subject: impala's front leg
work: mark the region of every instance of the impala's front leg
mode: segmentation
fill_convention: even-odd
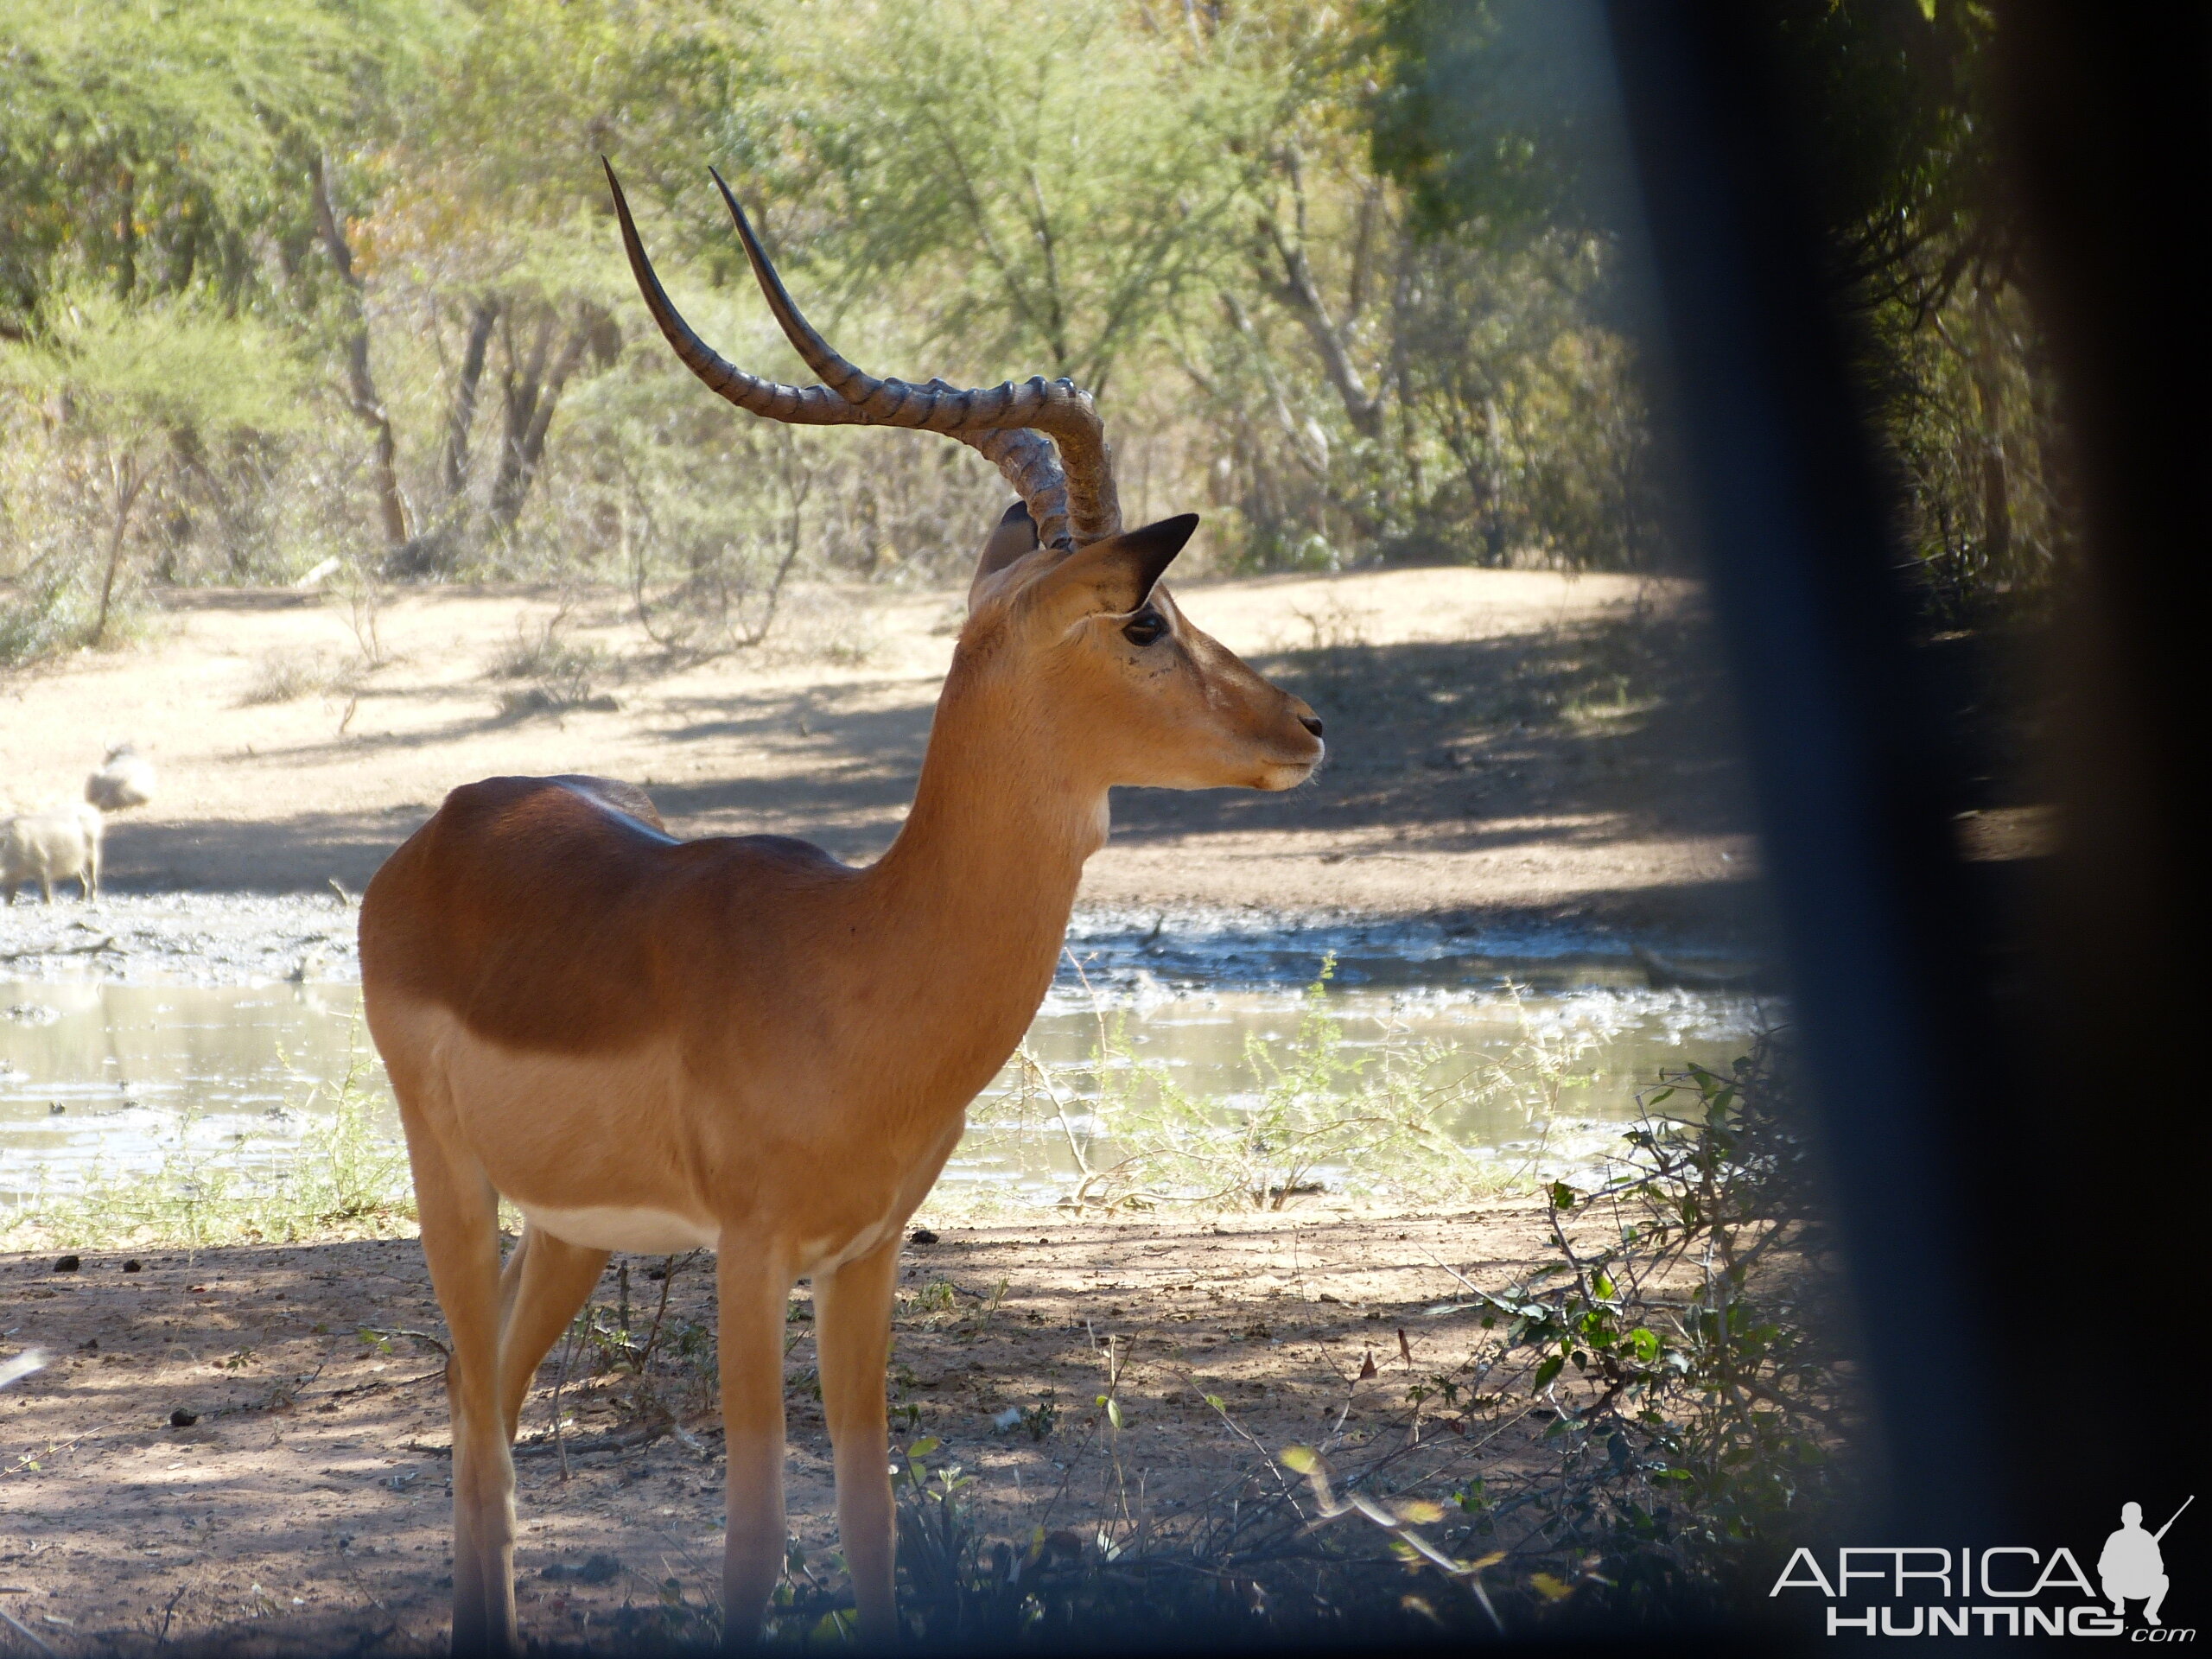
[[[816,1287],[818,1359],[827,1423],[832,1440],[840,1536],[855,1593],[861,1639],[873,1646],[888,1645],[899,1638],[894,1587],[895,1525],[887,1456],[886,1370],[891,1337],[890,1319],[900,1241],[896,1234],[888,1243],[824,1276]]]
[[[765,1255],[747,1242],[724,1245],[718,1256],[719,1359],[727,1454],[727,1531],[724,1596],[724,1645],[733,1649],[747,1647],[757,1639],[766,1603],[783,1568],[786,1540],[783,1478],[785,1444],[784,1403],[784,1331],[791,1276],[780,1255]]]
[[[451,1152],[419,1119],[403,1094],[424,1254],[453,1343],[446,1373],[453,1433],[454,1559],[454,1653],[508,1655],[519,1649],[512,1580],[514,1476],[508,1428],[499,1408],[498,1386],[500,1269],[496,1194],[474,1160]]]

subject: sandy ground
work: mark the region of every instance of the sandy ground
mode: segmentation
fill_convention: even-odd
[[[24,806],[74,792],[105,743],[130,739],[162,769],[161,798],[111,825],[108,880],[119,890],[321,891],[331,878],[353,891],[454,785],[495,773],[598,772],[645,783],[679,834],[775,831],[805,836],[849,860],[873,857],[894,834],[911,792],[959,612],[950,594],[809,588],[766,650],[676,666],[650,646],[620,595],[445,590],[401,592],[376,617],[372,669],[355,611],[336,595],[226,592],[174,595],[141,645],[0,680],[0,798]],[[1312,701],[1329,723],[1332,759],[1315,783],[1288,796],[1118,791],[1114,843],[1090,863],[1084,902],[1326,909],[1383,915],[1465,913],[1603,917],[1647,928],[1737,918],[1751,855],[1722,704],[1699,660],[1693,611],[1680,587],[1624,578],[1449,569],[1201,583],[1179,590],[1193,619]],[[588,690],[598,705],[545,713],[501,708],[530,684],[489,673],[497,656],[565,613],[559,639],[600,654]],[[257,702],[287,678],[299,695]]]
[[[57,1274],[51,1257],[0,1256],[0,1316],[9,1346],[41,1346],[54,1363],[0,1396],[0,1604],[62,1654],[124,1652],[212,1637],[226,1652],[433,1651],[442,1641],[449,1592],[449,1439],[435,1351],[405,1336],[365,1342],[361,1330],[442,1332],[417,1245],[397,1241],[148,1255],[136,1274],[106,1254]],[[1366,1219],[1321,1215],[958,1230],[907,1249],[891,1388],[897,1440],[940,1440],[931,1462],[963,1467],[987,1535],[1027,1541],[1039,1525],[1084,1542],[1124,1505],[1161,1527],[1264,1489],[1255,1446],[1321,1445],[1345,1465],[1408,1437],[1408,1388],[1465,1360],[1480,1337],[1454,1269],[1488,1289],[1508,1284],[1543,1254],[1538,1209],[1525,1198],[1460,1215]],[[572,1364],[563,1395],[569,1478],[547,1442],[559,1350],[525,1409],[518,1568],[524,1632],[541,1640],[654,1628],[671,1599],[695,1609],[718,1599],[722,1503],[719,1433],[707,1384],[664,1374],[658,1396],[679,1425],[640,1444],[633,1382]],[[811,1380],[810,1309],[804,1289],[793,1294],[788,1501],[795,1538],[835,1585],[830,1450]],[[1422,1468],[1473,1465],[1470,1424],[1432,1402],[1421,1426]],[[1540,1435],[1544,1421],[1520,1407],[1481,1420],[1491,1465]],[[663,1329],[712,1320],[710,1274],[678,1273]],[[623,1258],[640,1328],[659,1296],[646,1258]],[[1050,1434],[994,1427],[1002,1411],[1053,1405]],[[1110,1358],[1125,1422],[1115,1446],[1100,1419]],[[594,1300],[612,1306],[620,1294],[613,1268]]]

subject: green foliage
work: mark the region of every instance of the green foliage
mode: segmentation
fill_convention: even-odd
[[[48,325],[27,343],[0,351],[0,387],[56,405],[64,430],[115,443],[134,443],[178,429],[213,440],[240,430],[276,434],[304,423],[308,376],[282,335],[251,317],[226,316],[209,306],[179,299],[131,304],[94,291],[55,296]]]
[[[1841,274],[1866,301],[1899,300],[1917,308],[1961,273],[1953,258],[1978,259],[1996,253],[2005,232],[1994,188],[1987,79],[1996,14],[1974,0],[1789,0],[1771,11],[1774,48],[1793,92],[1802,99],[1821,207]]]
[[[1921,565],[1932,620],[1955,627],[2041,601],[2066,550],[2069,531],[2055,413],[2038,338],[2014,278],[2017,238],[1996,183],[1989,80],[1999,10],[1970,0],[1790,0],[1764,13],[1784,96],[1806,154],[1839,293],[1860,318],[1861,374],[1904,498],[1900,531]],[[1438,243],[1535,247],[1623,223],[1618,118],[1605,96],[1591,9],[1529,0],[1377,0],[1368,17],[1379,74],[1367,105],[1376,167],[1405,188],[1414,224]],[[1607,544],[1646,550],[1658,543],[1648,518],[1652,510],[1636,400],[1603,381],[1566,431],[1547,430],[1535,460],[1550,474],[1533,518],[1547,530],[1570,525],[1586,559]],[[1625,486],[1592,491],[1589,457],[1613,456]],[[1495,351],[1471,354],[1479,374],[1537,359]],[[1485,407],[1462,390],[1457,410]],[[1609,301],[1597,291],[1593,315],[1607,315]]]
[[[1767,1037],[1729,1066],[1663,1074],[1603,1178],[1548,1182],[1535,1198],[1551,1235],[1551,1260],[1522,1282],[1493,1294],[1465,1284],[1486,1332],[1463,1362],[1410,1382],[1403,1431],[1281,1450],[1221,1490],[1236,1502],[1173,1518],[1110,1513],[1012,1543],[987,1539],[969,1502],[974,1479],[925,1437],[897,1457],[903,1612],[914,1633],[944,1642],[1063,1649],[1071,1639],[1172,1629],[1182,1642],[1375,1642],[1403,1636],[1531,1635],[1631,1624],[1694,1627],[1739,1611],[1742,1582],[1768,1583],[1783,1556],[1848,1497],[1855,1414],[1841,1348],[1834,1249],[1818,1216],[1808,1151],[1793,1130],[1786,1050]],[[1087,1453],[1118,1465],[1117,1353],[1107,1348],[1099,1413],[1062,1430],[1056,1459],[1072,1471]],[[1554,1103],[1574,1075],[1570,1056],[1524,1056],[1522,1086]],[[1308,1031],[1321,1070],[1341,1064],[1325,1032]],[[1249,1438],[1218,1394],[1204,1397],[1230,1432]]]
[[[976,1573],[980,1536],[969,1516],[963,1491],[975,1481],[957,1462],[931,1465],[928,1460],[941,1446],[934,1436],[911,1440],[893,1466],[893,1486],[898,1514],[899,1567],[912,1599],[928,1603],[956,1600],[960,1585]]]
[[[1648,1096],[1649,1106],[1669,1109],[1628,1135],[1630,1151],[1621,1175],[1592,1195],[1556,1191],[1551,1224],[1571,1281],[1557,1291],[1498,1300],[1509,1341],[1544,1355],[1530,1384],[1540,1389],[1570,1365],[1599,1395],[1578,1413],[1607,1460],[1677,1508],[1702,1543],[1719,1548],[1765,1535],[1831,1482],[1831,1452],[1842,1400],[1832,1339],[1834,1287],[1827,1241],[1816,1220],[1806,1149],[1789,1128],[1774,1047],[1764,1042],[1726,1074],[1694,1066]],[[1578,1252],[1567,1242],[1565,1214],[1577,1204],[1601,1205],[1614,1223],[1614,1241]],[[1651,1520],[1643,1495],[1631,1485],[1614,1495],[1616,1523],[1634,1533]]]
[[[97,613],[96,596],[76,567],[57,563],[35,569],[0,599],[0,669],[35,663],[69,649],[91,638]]]
[[[805,92],[791,118],[849,226],[843,257],[861,283],[893,270],[928,279],[929,342],[977,366],[1006,360],[1105,391],[1118,361],[1228,257],[1230,223],[1290,86],[1241,21],[1197,41],[1183,31],[1131,28],[1126,8],[1112,0],[1076,0],[1038,13],[969,0],[923,7],[876,3],[786,10],[778,38]]]
[[[940,1280],[929,1282],[913,1293],[901,1293],[898,1299],[899,1312],[904,1314],[949,1313],[957,1306],[957,1288],[949,1281]]]
[[[1544,1195],[1555,1259],[1519,1287],[1500,1294],[1475,1293],[1494,1339],[1459,1368],[1414,1389],[1414,1407],[1434,1396],[1469,1417],[1532,1404],[1547,1418],[1545,1463],[1497,1470],[1459,1491],[1449,1549],[1421,1540],[1420,1554],[1443,1573],[1469,1582],[1503,1561],[1531,1592],[1521,1603],[1529,1612],[1573,1600],[1573,1613],[1679,1620],[1724,1605],[1722,1592],[1749,1564],[1779,1559],[1847,1490],[1853,1417],[1840,1344],[1840,1289],[1832,1245],[1818,1217],[1808,1150],[1791,1128],[1784,1052],[1765,1038],[1726,1072],[1694,1065],[1646,1096],[1649,1110],[1611,1179],[1588,1191],[1555,1181]],[[1478,1563],[1450,1552],[1491,1548]]]
[[[1621,134],[1617,113],[1605,96],[1605,46],[1594,8],[1534,0],[1388,0],[1371,8],[1372,47],[1382,72],[1367,102],[1372,149],[1377,168],[1407,186],[1415,221],[1426,232],[1509,241],[1560,228],[1617,228],[1623,207]]]
[[[16,574],[28,581],[0,606],[0,662],[20,661],[72,645],[107,643],[128,601],[143,510],[175,489],[211,448],[257,443],[306,423],[306,375],[283,338],[248,316],[225,316],[207,303],[188,298],[130,302],[93,291],[55,296],[47,325],[21,344],[0,343],[0,397],[18,399],[12,425],[25,442],[10,461],[14,527],[27,550]],[[65,515],[50,511],[58,503],[76,508]]]
[[[1325,569],[1395,557],[1570,568],[1657,569],[1675,562],[1623,301],[1621,139],[1592,11],[1516,0],[1163,8],[1082,0],[1052,7],[601,0],[220,0],[185,7],[0,3],[0,354],[51,353],[83,316],[94,293],[210,363],[217,327],[250,330],[194,410],[134,405],[152,425],[134,467],[118,474],[73,438],[50,377],[0,374],[0,582],[10,583],[0,640],[15,660],[120,630],[135,584],[284,581],[333,556],[359,578],[502,576],[619,582],[672,658],[759,647],[778,626],[788,582],[815,574],[936,582],[958,575],[1006,498],[994,471],[967,450],[902,433],[774,429],[736,415],[690,379],[645,318],[614,243],[597,158],[621,166],[672,294],[727,357],[787,379],[802,372],[758,302],[703,165],[717,162],[747,199],[801,301],[856,362],[915,379],[1074,374],[1103,395],[1132,518],[1201,507],[1216,568]],[[1986,13],[1961,0],[1805,0],[1777,14],[1777,42],[1804,72],[1834,190],[1838,262],[1872,323],[1869,372],[1913,505],[1907,526],[1943,603],[1962,616],[1979,594],[2039,591],[2064,543],[2042,377],[1984,186]],[[252,364],[285,420],[219,410]]]
[[[1226,1110],[1214,1110],[1186,1096],[1162,1067],[1143,1065],[1125,1046],[1126,1021],[1120,1022],[1105,1055],[1123,1062],[1101,1073],[1106,1091],[1098,1114],[1109,1131],[1139,1148],[1135,1162],[1150,1179],[1207,1205],[1230,1201],[1257,1209],[1280,1210],[1296,1197],[1321,1191],[1324,1175],[1369,1158],[1382,1159],[1399,1136],[1426,1137],[1436,1103],[1422,1097],[1421,1079],[1445,1055],[1438,1047],[1385,1048],[1379,1062],[1346,1052],[1342,1025],[1327,1009],[1327,983],[1335,972],[1332,957],[1305,993],[1294,1036],[1281,1044],[1249,1033],[1244,1053],[1254,1086],[1251,1094]]]
[[[200,0],[190,5],[153,6],[104,0],[59,6],[0,0],[0,336],[17,335],[47,311],[54,289],[110,285],[118,294],[212,292],[226,308],[274,296],[252,245],[257,234],[303,235],[305,198],[274,186],[307,147],[344,128],[364,99],[396,92],[449,31],[435,0]]]
[[[746,193],[800,293],[855,359],[912,377],[1075,373],[1105,395],[1135,514],[1211,501],[1224,563],[1328,569],[1389,550],[1569,564],[1648,562],[1649,537],[1611,530],[1622,461],[1578,385],[1608,406],[1626,383],[1579,277],[1467,345],[1450,248],[1416,249],[1404,211],[1362,160],[1356,110],[1368,38],[1326,9],[1192,10],[1174,22],[1097,0],[1033,16],[982,5],[771,8],[503,0],[464,12],[397,0],[367,10],[289,1],[266,17],[266,53],[242,60],[228,16],[92,6],[20,33],[32,85],[0,164],[0,249],[16,276],[13,331],[32,328],[70,284],[213,296],[289,333],[339,396],[314,405],[315,428],[237,454],[185,445],[141,563],[168,582],[284,578],[329,555],[401,575],[593,575],[625,581],[646,625],[679,658],[760,644],[795,570],[938,580],[957,571],[1003,501],[1003,485],[967,452],[887,433],[773,433],[734,417],[692,384],[645,321],[609,235],[597,155],[623,165],[677,297],[731,356],[773,373],[798,372],[756,304],[701,164],[719,160]],[[26,491],[64,542],[99,505],[41,480]],[[146,49],[124,71],[95,60],[108,26]],[[16,530],[0,572],[22,571],[30,531]],[[95,105],[115,111],[93,143],[77,133]],[[1500,269],[1490,293],[1535,291]]]
[[[2016,278],[2018,235],[1996,177],[1991,85],[1997,11],[1968,0],[1795,0],[1773,14],[1777,52],[1793,97],[1809,116],[1804,125],[1840,289],[1861,318],[1862,372],[1906,499],[1902,533],[1919,562],[1933,618],[1946,626],[1970,626],[2040,604],[2066,554],[2069,534],[2057,420],[2038,334]]]

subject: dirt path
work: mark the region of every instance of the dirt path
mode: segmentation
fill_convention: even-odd
[[[407,592],[385,605],[375,627],[385,666],[366,670],[354,613],[334,595],[181,594],[142,646],[0,681],[0,798],[26,805],[75,791],[104,742],[130,739],[162,769],[161,799],[112,824],[109,878],[119,890],[320,891],[332,876],[353,891],[454,785],[493,773],[587,771],[645,782],[679,834],[772,831],[806,836],[849,860],[873,857],[894,834],[912,787],[958,612],[952,594],[817,588],[800,592],[771,648],[677,670],[655,655],[615,594],[573,603],[555,641],[587,655],[565,689],[585,706],[532,709],[533,682],[487,672],[500,654],[540,639],[562,607],[552,594],[445,590]],[[1192,618],[1310,698],[1329,722],[1332,760],[1314,784],[1287,797],[1119,791],[1114,843],[1090,865],[1084,902],[1598,918],[1644,930],[1721,925],[1738,912],[1751,855],[1721,711],[1679,588],[1630,579],[1451,569],[1200,583],[1179,590]]]
[[[443,1334],[416,1243],[402,1241],[148,1255],[137,1273],[118,1254],[54,1273],[51,1257],[0,1256],[0,1322],[9,1345],[44,1348],[53,1363],[0,1395],[0,1603],[60,1653],[133,1652],[200,1637],[227,1652],[439,1651],[449,1592],[448,1433],[435,1349],[404,1335],[364,1340],[363,1328]],[[1453,1217],[1281,1217],[959,1230],[907,1248],[891,1389],[899,1440],[938,1439],[931,1462],[964,1467],[985,1535],[1027,1541],[1040,1526],[1082,1548],[1128,1506],[1160,1527],[1258,1493],[1255,1446],[1324,1445],[1345,1460],[1407,1437],[1408,1388],[1465,1360],[1479,1337],[1454,1268],[1484,1287],[1502,1287],[1543,1254],[1537,1204],[1519,1198]],[[539,1639],[677,1628],[719,1592],[721,1449],[699,1332],[712,1326],[711,1274],[696,1268],[675,1275],[653,1376],[660,1410],[640,1413],[634,1379],[572,1361],[563,1391],[569,1477],[543,1438],[561,1368],[557,1349],[525,1411],[518,1562],[524,1632]],[[827,1582],[834,1534],[828,1441],[811,1382],[810,1305],[795,1292],[788,1370],[792,1531]],[[1421,1452],[1433,1462],[1509,1456],[1543,1425],[1492,1414],[1482,1427],[1503,1431],[1477,1455],[1455,1413],[1431,1405]],[[653,1323],[660,1294],[647,1258],[625,1258],[634,1328]],[[1111,1436],[1096,1406],[1111,1359],[1125,1427]],[[613,1268],[595,1300],[611,1324],[623,1289]],[[1049,1433],[996,1420],[1048,1407]]]

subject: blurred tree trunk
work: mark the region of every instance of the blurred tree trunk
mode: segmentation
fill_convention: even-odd
[[[1990,296],[1979,283],[1971,292],[1966,327],[1955,330],[1939,313],[1930,317],[1936,334],[1959,359],[1972,391],[1973,415],[1968,437],[1978,454],[1978,480],[1981,529],[1978,576],[1982,583],[1999,586],[2012,578],[2014,543],[2011,467],[2005,447],[2003,389],[1996,347],[1990,336],[1994,325],[1990,315]]]
[[[1321,290],[1307,255],[1306,200],[1301,158],[1294,149],[1284,162],[1293,199],[1293,226],[1287,233],[1273,211],[1262,214],[1259,223],[1266,250],[1279,270],[1262,269],[1260,275],[1276,298],[1305,329],[1356,433],[1372,440],[1382,435],[1382,395],[1369,390],[1352,357],[1350,335],[1365,308],[1376,223],[1381,209],[1381,185],[1371,181],[1362,195],[1357,219],[1345,309],[1341,318],[1334,315]]]
[[[496,531],[503,536],[512,531],[541,463],[550,425],[564,388],[589,354],[609,359],[619,348],[619,337],[610,315],[588,302],[580,302],[556,354],[551,343],[561,325],[550,308],[538,315],[526,353],[517,351],[512,308],[505,315],[504,333],[507,365],[503,377],[504,433],[499,464],[492,488],[488,515]]]
[[[139,497],[158,467],[143,466],[135,449],[126,444],[107,459],[113,506],[97,613],[89,643],[97,648],[106,642],[114,591],[126,545],[130,523]]]
[[[137,204],[135,173],[127,167],[122,170],[119,180],[120,199],[117,226],[118,246],[117,291],[119,298],[130,299],[137,284]]]
[[[2011,469],[2006,450],[2003,411],[2004,394],[1992,353],[1984,341],[1974,354],[1971,367],[1980,430],[1984,570],[1986,580],[1999,585],[2012,578],[2013,550]]]
[[[331,202],[324,158],[319,152],[310,161],[309,172],[317,226],[327,252],[350,296],[353,326],[347,341],[347,361],[352,408],[372,432],[375,442],[375,479],[386,547],[396,551],[406,543],[408,535],[404,503],[397,476],[395,437],[390,416],[377,393],[369,360],[369,332],[363,281],[354,269],[352,253]]]
[[[478,396],[489,346],[502,308],[499,299],[486,294],[472,301],[464,354],[449,412],[442,461],[443,484],[448,504],[460,497],[467,486],[469,470],[469,443],[476,413]]]

